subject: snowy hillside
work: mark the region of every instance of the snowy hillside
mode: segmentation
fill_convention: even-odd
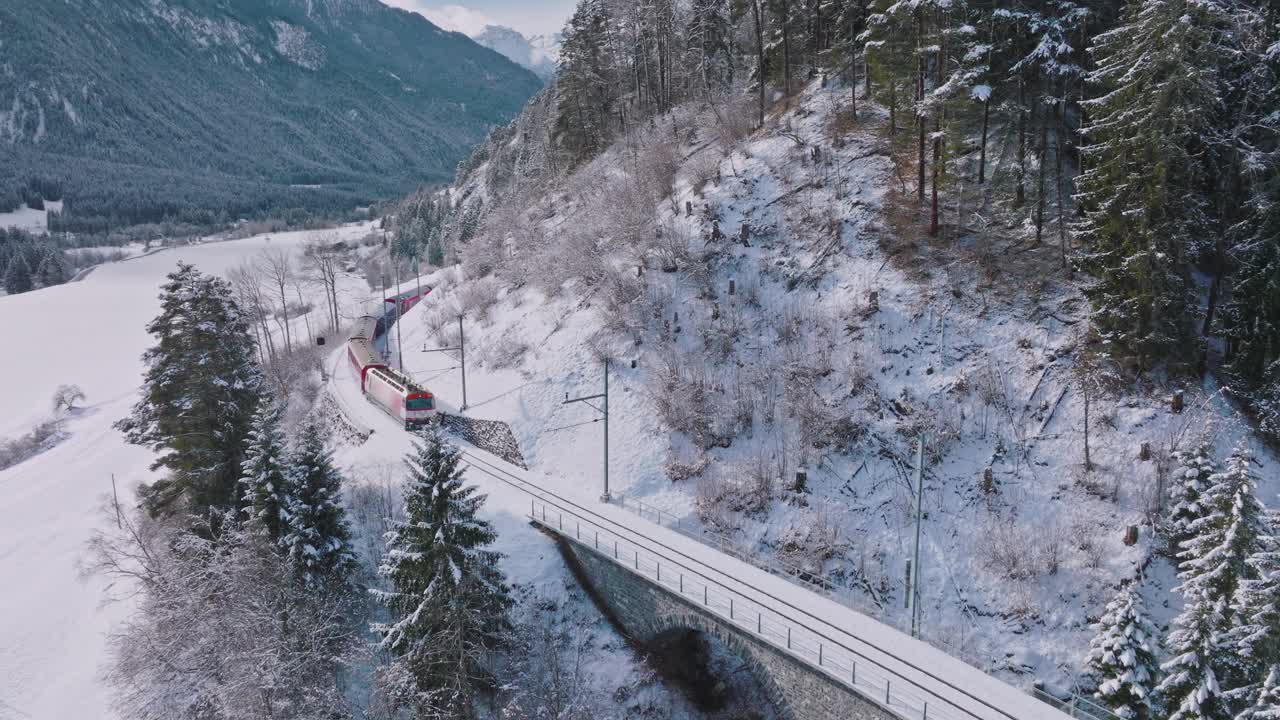
[[[922,638],[1023,688],[1040,681],[1060,692],[1077,687],[1095,623],[1118,586],[1146,570],[1143,592],[1161,624],[1177,611],[1172,569],[1151,523],[1168,504],[1169,455],[1207,433],[1220,458],[1242,437],[1259,455],[1263,500],[1277,500],[1280,470],[1209,378],[1199,387],[1158,379],[1092,391],[1089,438],[1091,471],[1085,472],[1085,402],[1078,374],[1085,303],[1071,283],[1056,278],[1053,252],[1031,253],[969,235],[948,246],[915,239],[895,216],[888,194],[896,182],[882,135],[883,110],[852,124],[842,103],[847,91],[814,83],[758,132],[716,136],[709,111],[678,111],[613,146],[562,180],[541,187],[538,172],[550,169],[540,134],[544,107],[536,100],[512,132],[497,134],[450,196],[456,204],[484,203],[488,217],[420,320],[437,343],[456,342],[455,314],[465,315],[469,368],[471,414],[511,422],[532,472],[575,477],[585,488],[599,487],[602,437],[593,410],[561,400],[601,390],[604,357],[611,358],[611,489],[654,508],[760,564],[789,565],[827,586],[838,600],[901,628],[908,625],[904,582],[914,534],[913,443],[923,433],[926,443],[921,582]],[[456,406],[462,401],[447,362],[406,343],[404,365]],[[645,236],[647,208],[656,210],[655,236]],[[1138,528],[1136,544],[1125,543],[1129,526]],[[1186,410],[1170,409],[1178,393]]]

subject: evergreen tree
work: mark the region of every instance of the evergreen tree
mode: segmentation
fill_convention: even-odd
[[[1252,705],[1236,716],[1235,720],[1280,720],[1280,665],[1272,665],[1269,669],[1265,679]]]
[[[1205,590],[1213,600],[1230,601],[1242,581],[1252,575],[1248,560],[1261,548],[1266,532],[1264,524],[1265,511],[1256,495],[1256,480],[1249,467],[1251,456],[1243,442],[1232,453],[1226,470],[1211,477],[1203,500],[1205,515],[1189,524],[1190,538],[1183,543],[1183,551],[1180,555],[1180,576],[1183,580],[1183,587],[1194,591]]]
[[[1120,27],[1097,35],[1090,50],[1098,66],[1087,78],[1101,95],[1084,103],[1092,117],[1084,132],[1089,142],[1083,149],[1085,170],[1078,178],[1078,197],[1087,215],[1077,232],[1087,249],[1082,262],[1096,280],[1086,291],[1093,305],[1094,322],[1111,351],[1127,357],[1139,369],[1150,368],[1162,357],[1186,358],[1194,348],[1192,323],[1196,308],[1189,263],[1211,232],[1210,208],[1205,189],[1204,144],[1219,106],[1222,87],[1219,71],[1233,51],[1221,44],[1229,38],[1230,14],[1217,0],[1129,0]]]
[[[1202,498],[1203,516],[1188,524],[1189,538],[1182,543],[1179,590],[1185,598],[1184,610],[1176,620],[1168,644],[1175,657],[1162,667],[1169,674],[1159,690],[1176,710],[1169,720],[1226,720],[1232,716],[1232,699],[1226,692],[1247,673],[1246,663],[1230,651],[1228,636],[1233,620],[1229,603],[1242,581],[1249,578],[1247,562],[1259,548],[1263,532],[1261,507],[1256,498],[1247,451],[1241,446],[1234,451],[1226,472],[1214,473]]]
[[[1124,587],[1108,605],[1106,611],[1097,626],[1097,634],[1093,640],[1087,662],[1092,676],[1098,684],[1095,698],[1125,720],[1149,720],[1152,710],[1152,694],[1158,677],[1157,644],[1157,631],[1149,620],[1135,581]]]
[[[1210,479],[1218,470],[1210,455],[1210,449],[1207,438],[1200,438],[1194,447],[1185,451],[1177,451],[1172,455],[1177,465],[1171,477],[1171,504],[1166,529],[1175,555],[1179,552],[1183,543],[1191,537],[1190,526],[1204,516],[1206,509],[1201,499],[1209,486]]]
[[[280,427],[281,408],[271,400],[262,400],[254,416],[248,437],[241,481],[244,488],[242,498],[245,513],[259,522],[271,540],[278,543],[284,538],[288,520],[288,505],[292,495],[290,483],[291,475],[284,434]]]
[[[169,475],[141,489],[142,502],[151,514],[180,511],[203,515],[211,509],[226,510],[236,506],[247,437],[260,392],[261,374],[254,361],[254,343],[227,281],[203,275],[191,265],[180,263],[162,287],[160,314],[146,327],[158,342],[142,356],[147,369],[141,397],[129,416],[116,424],[130,442],[148,447],[160,454],[152,468],[165,468]]]
[[[35,281],[42,287],[48,287],[66,283],[69,277],[69,272],[62,251],[52,247],[46,247],[36,272]]]
[[[612,100],[611,77],[606,35],[609,27],[609,14],[603,0],[583,0],[577,7],[565,28],[560,57],[560,68],[557,80],[557,115],[553,139],[567,153],[573,165],[596,155],[606,144]]]
[[[1173,657],[1160,667],[1166,677],[1157,689],[1171,715],[1165,720],[1231,720],[1231,714],[1213,664],[1226,651],[1218,641],[1225,622],[1225,602],[1221,599],[1214,601],[1205,590],[1194,594],[1185,591],[1186,605],[1177,620],[1166,644]]]
[[[443,267],[444,263],[444,250],[439,238],[433,240],[428,249],[427,261],[429,265],[436,267]]]
[[[1244,84],[1250,91],[1244,95],[1261,99],[1239,104],[1248,106],[1253,112],[1244,111],[1239,130],[1233,134],[1250,150],[1242,153],[1245,172],[1234,173],[1251,181],[1242,219],[1229,231],[1230,256],[1235,268],[1233,284],[1219,317],[1220,332],[1227,339],[1226,372],[1232,381],[1231,392],[1247,404],[1259,422],[1260,430],[1272,439],[1280,439],[1280,114],[1274,111],[1280,104],[1280,25],[1274,25],[1261,58],[1250,57],[1250,71]],[[1227,201],[1238,202],[1238,197],[1230,197]]]
[[[355,557],[351,546],[349,529],[341,502],[341,475],[333,465],[332,456],[318,427],[311,423],[304,428],[290,460],[288,484],[292,492],[287,504],[287,523],[283,542],[293,565],[308,586],[330,581],[343,581],[351,571]]]
[[[34,289],[33,278],[29,267],[21,251],[13,253],[4,276],[4,286],[7,294],[12,295],[28,292]]]
[[[420,717],[453,718],[468,716],[473,693],[491,686],[492,679],[481,663],[486,650],[498,646],[509,627],[508,614],[512,601],[498,565],[499,554],[486,548],[497,538],[490,524],[476,517],[486,497],[463,483],[459,452],[432,429],[406,459],[410,478],[405,491],[405,517],[388,536],[388,553],[380,572],[389,579],[392,589],[373,593],[391,610],[391,622],[373,628],[382,636],[381,647],[395,654],[397,672],[390,673],[392,692],[401,702],[415,706]]]
[[[1276,536],[1277,520],[1273,515],[1269,528],[1270,534],[1262,540],[1259,548],[1247,561],[1255,577],[1242,581],[1233,599],[1232,610],[1234,625],[1228,634],[1228,644],[1241,665],[1243,686],[1235,689],[1252,700],[1257,698],[1258,686],[1270,671],[1280,665],[1280,536]]]

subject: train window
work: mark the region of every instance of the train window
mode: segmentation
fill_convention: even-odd
[[[422,397],[420,398],[409,398],[406,403],[407,409],[411,411],[425,411],[434,409],[434,399],[431,397]]]

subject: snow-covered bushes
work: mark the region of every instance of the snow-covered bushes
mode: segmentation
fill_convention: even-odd
[[[26,434],[11,440],[0,439],[0,471],[13,466],[30,458],[49,448],[61,438],[63,433],[61,420],[54,418],[39,423]]]
[[[664,475],[673,482],[682,482],[693,478],[700,477],[710,464],[711,458],[704,450],[690,446],[686,443],[677,443],[673,441],[673,447],[669,448],[664,466]]]
[[[508,332],[485,345],[483,356],[485,365],[492,370],[498,370],[518,367],[525,355],[530,349],[529,344],[522,338],[516,336],[512,333]]]
[[[591,620],[571,605],[561,605],[553,598],[527,593],[520,600],[504,659],[507,666],[501,669],[506,680],[497,701],[496,720],[523,720],[534,718],[561,720],[590,720],[610,716],[618,707],[617,698],[633,694],[610,672],[603,672],[609,664],[606,651],[595,642]]]
[[[663,364],[658,370],[661,379],[658,391],[654,395],[655,408],[664,425],[673,431],[685,434],[698,446],[705,449],[715,444],[712,428],[714,413],[713,389],[708,369],[704,364],[687,362],[677,352],[670,352],[662,358]]]
[[[821,578],[825,575],[825,568],[828,561],[843,556],[849,548],[849,544],[842,536],[839,525],[833,521],[830,511],[826,509],[808,510],[790,524],[775,544],[778,558],[786,565],[809,576]]]
[[[459,315],[477,319],[483,322],[487,321],[490,311],[497,302],[499,297],[501,286],[500,282],[494,277],[486,277],[473,280],[460,284],[453,295],[453,313],[455,317]]]
[[[117,515],[113,508],[107,530],[93,536],[87,570],[144,590],[135,613],[113,630],[108,640],[110,659],[105,675],[115,692],[117,709],[124,715],[145,720],[203,717],[244,718],[258,717],[301,718],[327,716],[348,706],[339,685],[339,667],[357,642],[358,601],[344,586],[305,587],[295,582],[288,561],[255,523],[242,524],[227,516],[214,540],[208,527],[190,529],[140,512]],[[123,518],[123,528],[115,532],[116,518]]]

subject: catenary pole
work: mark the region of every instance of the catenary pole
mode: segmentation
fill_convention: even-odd
[[[403,362],[401,340],[402,342],[402,330],[399,325],[401,309],[401,288],[398,259],[393,260],[395,267],[396,288],[395,305],[395,318],[397,349],[397,358],[400,370],[403,374]]]
[[[916,486],[915,490],[916,508],[915,534],[911,572],[911,584],[909,596],[912,637],[919,637],[919,588],[920,566],[920,548],[923,502],[923,451],[924,437],[920,434],[918,441],[915,474]]]
[[[463,317],[460,315],[458,319],[459,327],[460,344],[459,345],[463,403],[460,409],[465,411],[468,407],[466,383],[465,364],[465,340],[463,324]]]
[[[604,360],[604,389],[603,393],[570,399],[567,393],[563,404],[583,402],[604,415],[603,486],[603,493],[600,501],[607,503],[611,500],[609,488],[609,443],[608,424],[609,420],[608,397],[608,378],[610,366],[609,358]],[[598,408],[589,402],[597,399],[603,399],[603,405]]]

